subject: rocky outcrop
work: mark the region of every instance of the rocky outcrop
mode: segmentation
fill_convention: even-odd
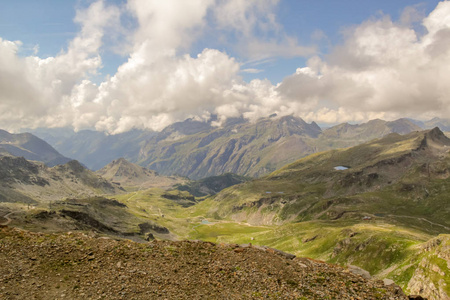
[[[142,223],[138,225],[140,230],[140,233],[144,235],[147,233],[151,232],[151,231],[162,234],[168,234],[170,233],[168,229],[166,227],[156,224],[153,223],[151,224],[147,222],[146,223]]]
[[[446,235],[441,235],[422,245],[421,254],[421,259],[413,275],[408,284],[408,290],[413,294],[418,294],[426,296],[429,300],[446,300],[450,299],[450,288],[447,283],[450,272],[450,236]]]

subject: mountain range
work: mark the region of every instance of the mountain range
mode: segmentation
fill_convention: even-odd
[[[216,204],[211,214],[228,217],[253,224],[265,224],[282,223],[288,221],[335,220],[349,216],[361,218],[365,216],[394,218],[397,222],[410,222],[403,216],[415,217],[418,228],[428,228],[431,232],[434,227],[425,220],[433,220],[437,231],[450,231],[450,224],[448,203],[450,199],[445,192],[450,174],[450,140],[437,128],[426,131],[414,132],[404,135],[394,133],[351,148],[331,150],[311,155],[286,166],[264,177],[226,189],[214,197]],[[270,213],[262,213],[267,206],[271,207]]]
[[[273,115],[252,123],[242,118],[230,118],[221,127],[213,126],[214,119],[205,122],[189,119],[171,125],[159,132],[136,130],[115,135],[107,135],[103,133],[87,130],[76,133],[67,129],[39,129],[31,132],[47,141],[61,153],[79,160],[93,170],[97,170],[114,160],[122,157],[131,162],[165,175],[178,175],[196,179],[230,173],[246,176],[259,177],[307,155],[326,150],[354,146],[393,132],[401,134],[422,130],[431,124],[445,124],[445,120],[435,119],[425,123],[407,119],[401,119],[394,121],[373,120],[362,124],[341,124],[322,130],[315,122],[307,123],[300,118],[291,116],[280,117]]]

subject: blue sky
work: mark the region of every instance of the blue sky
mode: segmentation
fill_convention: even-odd
[[[320,54],[325,55],[329,49],[329,44],[334,45],[340,43],[342,39],[342,29],[357,25],[373,17],[388,15],[394,20],[398,20],[406,6],[415,6],[425,15],[435,8],[439,1],[418,1],[402,0],[390,1],[348,0],[338,1],[282,0],[276,8],[275,13],[279,22],[287,33],[297,37],[302,44],[309,45],[317,45],[320,50]],[[4,3],[0,12],[0,37],[10,40],[21,40],[24,44],[21,54],[25,55],[32,54],[34,46],[39,45],[39,56],[44,57],[54,56],[67,47],[68,42],[78,33],[79,26],[73,22],[77,9],[86,7],[94,1],[66,0],[62,1],[56,0],[17,0]],[[304,65],[307,57],[296,57],[292,58],[274,57],[266,63],[258,63],[256,67],[264,71],[256,74],[242,74],[247,81],[256,78],[267,78],[274,83],[278,83],[286,76],[295,72],[296,68]],[[104,50],[102,54],[104,63],[102,74],[108,74],[113,75],[119,65],[126,61],[127,57]],[[206,47],[217,46],[224,46],[212,40],[210,36],[206,36],[189,49],[190,55],[196,55]],[[221,49],[237,57],[241,62],[246,63],[246,57],[241,58],[232,50],[225,47]],[[315,40],[313,35],[319,32],[323,32],[324,36],[320,41]],[[106,1],[118,5],[124,5],[126,1]],[[255,67],[252,63],[245,66]],[[129,23],[134,22],[128,18]]]
[[[309,121],[332,123],[347,121],[359,122],[376,117],[391,119],[404,116],[424,119],[446,113],[442,108],[447,106],[444,84],[440,84],[447,60],[446,31],[449,26],[447,1],[377,1],[229,0],[156,1],[138,0],[81,0],[49,1],[16,0],[3,3],[0,12],[0,34],[4,64],[0,66],[0,87],[6,87],[0,95],[0,125],[14,131],[22,127],[56,127],[93,128],[114,133],[136,128],[157,129],[187,117],[207,119],[210,114],[219,114],[220,120],[239,115],[253,119],[272,113],[297,115]]]

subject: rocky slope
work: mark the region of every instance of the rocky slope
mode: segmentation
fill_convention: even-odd
[[[408,299],[396,285],[387,286],[381,281],[368,280],[345,269],[317,261],[301,258],[293,258],[271,249],[232,245],[189,241],[178,242],[156,241],[144,244],[91,237],[81,234],[47,235],[0,227],[0,297],[4,299],[102,299],[203,299],[207,298],[250,299]]]
[[[136,214],[125,204],[114,199],[110,199],[100,196],[79,199],[69,199],[61,201],[55,201],[44,205],[40,205],[31,209],[25,206],[9,206],[3,203],[0,207],[0,224],[8,222],[9,226],[12,226],[35,232],[58,233],[72,231],[94,232],[116,238],[125,238],[142,242],[146,239],[152,238],[173,239],[174,237],[167,228],[158,224],[152,220]],[[8,216],[8,220],[4,220],[4,216]]]
[[[84,167],[78,161],[71,161],[66,164],[56,166],[52,168],[36,162],[31,162],[21,157],[4,156],[0,156],[0,202],[10,202],[35,203],[45,201],[60,200],[67,197],[85,197],[102,194],[111,194],[119,192],[119,188]]]
[[[115,160],[96,172],[99,175],[106,179],[119,184],[124,187],[133,187],[143,189],[154,187],[158,187],[165,188],[170,187],[176,184],[186,183],[187,179],[176,176],[161,176],[156,171],[150,170],[135,164],[128,162],[125,158],[120,158]]]
[[[12,134],[0,129],[0,152],[7,153],[19,157],[23,157],[29,160],[40,161],[51,167],[60,164],[68,163],[71,159],[65,157],[59,153],[45,141],[29,133]]]

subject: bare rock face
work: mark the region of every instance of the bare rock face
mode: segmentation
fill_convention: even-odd
[[[348,268],[350,272],[354,274],[359,275],[366,279],[370,279],[372,278],[369,272],[359,267],[353,265],[349,265]]]

